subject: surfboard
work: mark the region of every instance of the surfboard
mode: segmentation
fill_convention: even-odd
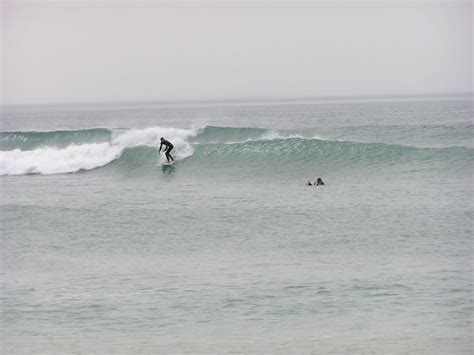
[[[160,164],[163,166],[170,166],[174,164],[175,162],[175,160],[168,162],[165,156],[164,155],[160,155],[158,151],[157,154],[157,156]]]

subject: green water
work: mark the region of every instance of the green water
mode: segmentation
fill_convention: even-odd
[[[472,352],[472,101],[464,99],[449,100],[332,102],[202,104],[178,106],[146,105],[35,107],[9,107],[2,110],[1,156],[2,296],[2,347],[6,353],[322,353],[384,353],[467,354]],[[173,142],[176,164],[164,168],[155,148],[161,135]],[[307,187],[305,181],[323,177],[325,187]]]

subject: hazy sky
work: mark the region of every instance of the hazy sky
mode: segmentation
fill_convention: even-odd
[[[314,1],[310,2],[190,1],[186,2],[140,1],[17,1],[2,1],[2,93],[3,104],[62,102],[152,100],[318,96],[341,96],[451,93],[472,92],[472,25],[473,13],[471,1]]]

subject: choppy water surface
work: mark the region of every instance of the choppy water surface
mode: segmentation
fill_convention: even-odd
[[[4,353],[332,353],[382,353],[469,354],[472,350],[472,213],[473,111],[471,99],[443,100],[239,103],[152,105],[3,107],[0,146],[2,252],[2,344]],[[173,142],[176,164],[164,167],[156,149],[161,135]],[[304,182],[322,177],[326,186],[308,188]]]

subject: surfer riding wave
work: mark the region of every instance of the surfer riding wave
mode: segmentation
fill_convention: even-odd
[[[170,154],[170,152],[173,148],[173,144],[162,137],[160,139],[161,142],[158,153],[159,152],[160,153],[163,146],[164,144],[165,148],[164,150],[168,163],[171,161],[174,161],[174,159]]]

